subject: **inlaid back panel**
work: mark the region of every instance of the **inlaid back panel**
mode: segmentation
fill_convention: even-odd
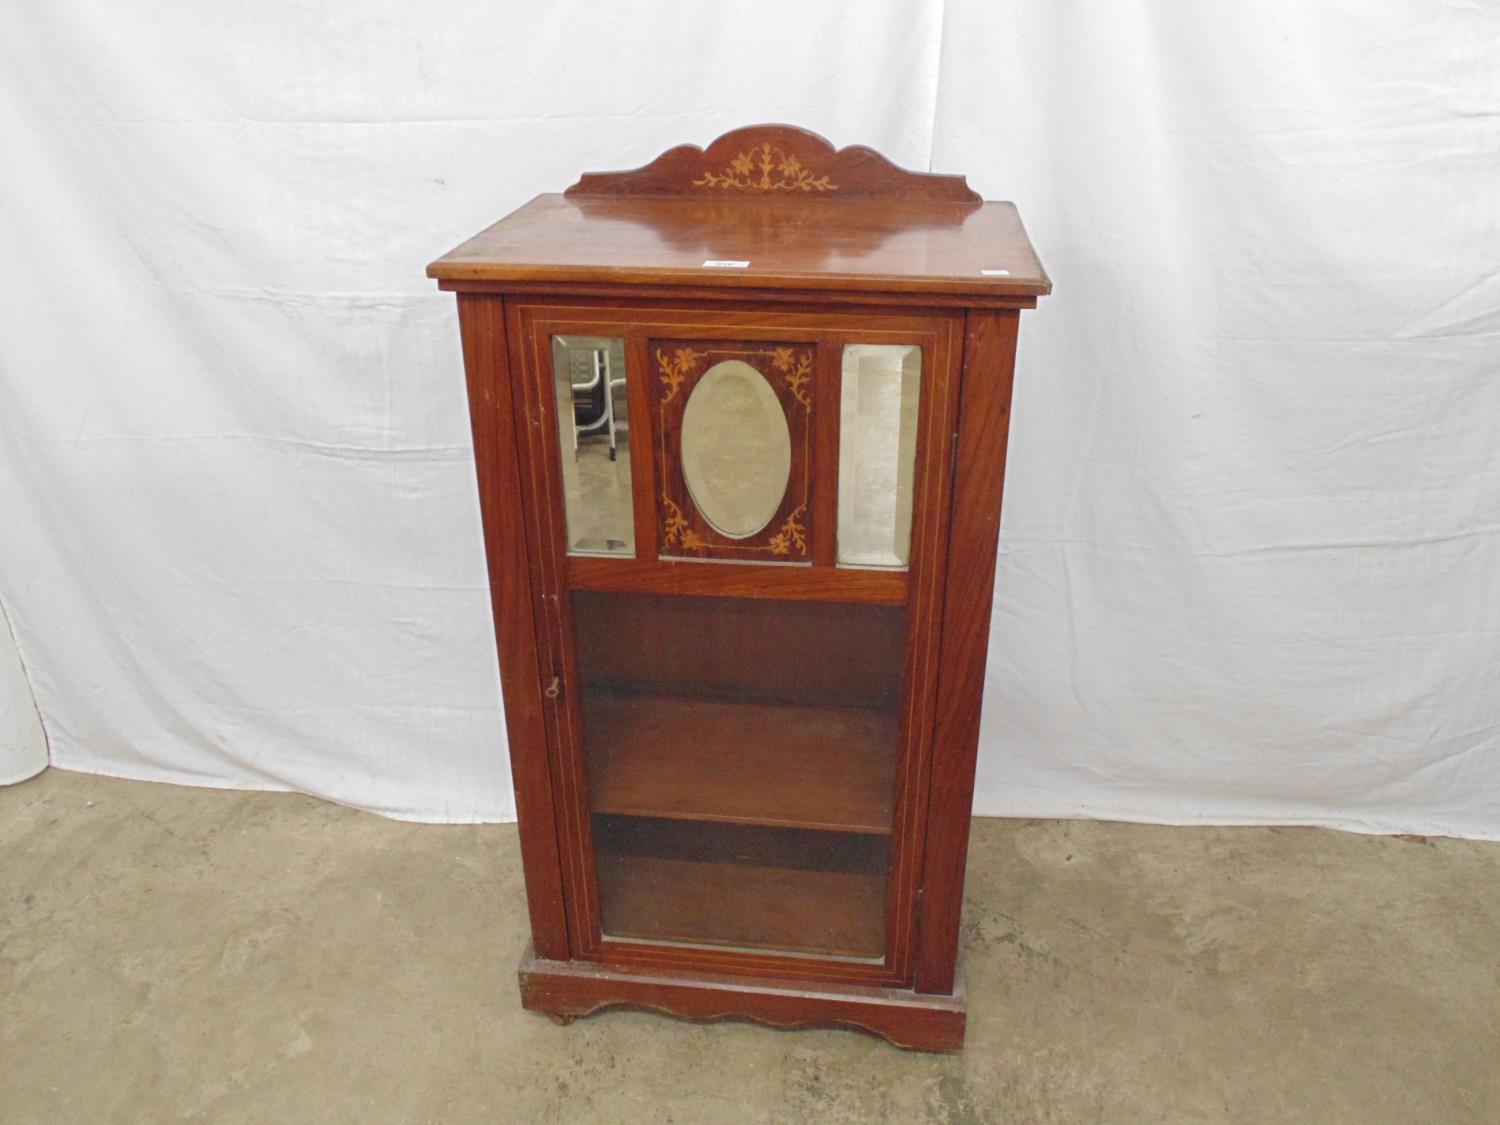
[[[658,550],[662,557],[715,558],[742,561],[804,563],[812,561],[813,509],[811,492],[812,420],[816,402],[816,344],[801,342],[653,339],[649,342],[656,410]]]

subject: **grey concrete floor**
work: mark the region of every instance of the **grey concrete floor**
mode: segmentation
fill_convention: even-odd
[[[855,1032],[688,1024],[649,1014],[611,1011],[561,1028],[519,1009],[513,973],[526,933],[514,827],[410,825],[290,795],[196,790],[53,771],[0,793],[0,1121],[11,1122],[1071,1122],[1500,1122],[1500,845],[1444,840],[1421,842],[1295,829],[1186,829],[1086,822],[977,821],[964,936],[971,1014],[968,1048],[960,1057],[912,1055]]]

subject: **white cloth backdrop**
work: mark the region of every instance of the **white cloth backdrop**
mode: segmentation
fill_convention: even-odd
[[[48,755],[44,732],[3,608],[0,604],[0,785],[15,783],[35,775],[48,766]]]
[[[965,172],[985,197],[1017,200],[1057,288],[1024,323],[976,810],[1190,822],[1273,822],[1500,837],[1500,15],[1493,6],[1432,2],[1162,4],[884,3],[573,5],[463,2],[213,4],[12,0],[0,20],[0,584],[57,766],[205,785],[295,789],[404,818],[508,819],[509,792],[453,303],[421,276],[426,261],[536,193],[758,120],[788,120],[914,166]]]

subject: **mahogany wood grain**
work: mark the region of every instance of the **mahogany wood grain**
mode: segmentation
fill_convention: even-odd
[[[942,751],[934,757],[930,775],[923,883],[924,899],[914,981],[919,993],[945,993],[953,988],[957,951],[1000,520],[1018,320],[1016,313],[972,312],[967,323],[946,577],[944,583],[935,741]]]
[[[650,857],[618,856],[602,850],[599,861],[603,915],[609,935],[678,942],[711,942],[744,947],[762,947],[841,957],[881,957],[884,946],[882,926],[885,900],[884,874],[800,870]]]
[[[901,697],[906,615],[901,607],[733,598],[689,598],[576,591],[571,602],[576,637],[574,673],[582,692],[603,688],[736,701],[875,708],[894,712]]]
[[[893,866],[888,911],[892,966],[902,983],[909,983],[919,918],[923,845],[925,836],[927,780],[932,759],[944,749],[933,738],[934,709],[939,667],[940,603],[948,537],[948,523],[963,342],[962,325],[949,320],[944,331],[924,350],[910,554],[910,585],[903,673],[903,748],[898,767],[893,835]]]
[[[609,937],[782,950],[831,957],[879,960],[884,950],[885,853],[880,839],[821,832],[750,829],[603,817],[598,828],[602,923]],[[644,833],[630,830],[646,824]]]
[[[546,956],[567,957],[569,946],[547,745],[548,741],[540,690],[544,679],[533,624],[533,603],[522,509],[507,499],[519,495],[520,488],[509,373],[503,303],[499,297],[462,295],[459,299],[460,324],[469,393],[469,406],[511,765],[533,943]]]
[[[653,396],[647,379],[629,377],[628,372],[643,372],[649,370],[650,358],[648,341],[642,334],[625,338],[627,413],[630,439],[633,527],[635,535],[635,559],[619,561],[654,563],[657,558],[657,490]]]
[[[689,144],[672,148],[643,167],[626,171],[586,173],[564,193],[568,196],[661,196],[678,198],[714,196],[733,203],[768,196],[809,196],[831,201],[874,198],[956,203],[981,203],[963,176],[915,172],[900,168],[874,149],[859,145],[837,149],[822,136],[793,125],[765,124],[741,128],[722,135],[705,148]]]
[[[596,842],[600,852],[647,857],[688,859],[700,862],[748,863],[756,866],[798,870],[882,873],[888,869],[890,841],[884,834],[760,826],[595,813],[593,818]]]
[[[520,308],[507,301],[506,314],[515,426],[520,468],[518,492],[499,502],[520,500],[523,509],[526,551],[530,564],[533,622],[544,653],[542,700],[548,738],[546,760],[552,776],[558,849],[571,952],[576,956],[598,948],[596,885],[589,817],[586,813],[587,780],[581,758],[562,751],[581,737],[581,718],[575,693],[568,689],[567,671],[572,665],[572,633],[560,572],[566,546],[566,522],[562,491],[556,397],[550,365],[551,341],[528,335]]]
[[[845,602],[885,605],[906,604],[909,579],[906,571],[771,564],[724,565],[686,560],[647,561],[571,555],[566,561],[566,583],[573,589],[699,596],[726,596],[783,600]]]
[[[839,434],[841,419],[843,342],[829,340],[817,349],[815,380],[812,398],[818,406],[812,418],[812,526],[815,530],[812,542],[814,565],[820,568],[837,566],[838,530]]]
[[[1011,204],[978,203],[960,179],[905,172],[866,149],[841,149],[786,126],[763,126],[672,151],[636,172],[588,174],[566,195],[541,196],[428,267],[442,288],[457,292],[533,938],[522,972],[523,1002],[563,1020],[610,1005],[647,1006],[693,1018],[749,1017],[780,1025],[841,1024],[867,1028],[905,1046],[952,1050],[962,1044],[965,1002],[957,973],[959,929],[1018,317],[1052,287]],[[812,565],[657,558],[659,477],[651,339],[738,341],[815,346],[818,407],[811,452]],[[920,344],[924,356],[909,571],[836,567],[839,359],[847,342]],[[626,344],[636,559],[567,555],[550,347],[553,334],[617,336]],[[708,260],[748,260],[747,268],[705,267]]]
[[[745,1018],[777,1027],[848,1027],[868,1031],[904,1048],[928,1051],[956,1051],[962,1047],[966,1020],[965,994],[961,983],[947,996],[920,995],[908,990],[824,981],[804,985],[750,976],[732,977],[677,969],[668,974],[575,962],[541,959],[528,947],[518,971],[524,1008],[567,1019],[614,1007],[643,1008],[698,1021]]]
[[[820,534],[811,507],[812,424],[825,408],[815,396],[818,389],[812,373],[819,348],[797,341],[689,339],[680,336],[650,338],[651,365],[638,375],[653,386],[658,518],[658,556],[665,557],[707,558],[741,562],[804,562],[810,560],[810,542]],[[703,377],[724,361],[744,363],[759,373],[771,391],[788,431],[791,471],[778,508],[758,531],[736,538],[721,534],[694,504],[683,464],[683,421],[687,406]]]
[[[890,832],[898,726],[896,715],[870,708],[679,698],[654,693],[588,692],[583,707],[591,777],[592,810],[601,813],[878,834]]]
[[[687,286],[698,289],[735,291],[741,299],[756,299],[761,289],[871,296],[943,295],[966,298],[1034,296],[1050,292],[1050,283],[1032,251],[1012,203],[969,205],[851,201],[836,205],[809,198],[762,200],[730,204],[654,198],[571,198],[543,194],[427,267],[429,276],[445,281],[530,282],[651,286]],[[705,267],[704,261],[747,260],[743,268]]]
[[[871,314],[889,309],[893,303],[906,310],[924,309],[939,312],[952,312],[972,308],[1023,309],[1036,308],[1037,298],[1033,295],[1007,295],[859,292],[802,290],[773,287],[759,288],[748,294],[737,289],[702,285],[653,285],[649,292],[660,301],[718,307],[731,311],[752,305],[763,310],[787,304],[806,308],[867,308]],[[640,302],[642,287],[630,282],[566,282],[439,279],[438,287],[443,291],[505,293],[519,298],[540,296],[567,299],[591,299],[603,302]]]
[[[524,332],[544,345],[551,335],[604,335],[632,339],[662,336],[689,336],[722,340],[791,341],[810,343],[921,343],[925,348],[955,325],[962,331],[963,313],[949,309],[914,311],[898,308],[875,310],[856,305],[803,303],[800,307],[766,305],[759,300],[738,302],[733,308],[718,302],[657,299],[657,290],[635,290],[632,298],[618,296],[593,298],[559,294],[529,296],[509,303],[519,315]],[[538,356],[550,363],[550,352],[541,347]],[[645,366],[632,369],[650,372],[655,368],[649,359]]]

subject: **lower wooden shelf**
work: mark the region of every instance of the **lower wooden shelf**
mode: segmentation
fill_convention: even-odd
[[[966,1004],[961,975],[952,994],[922,994],[910,990],[824,983],[809,987],[756,978],[732,978],[680,971],[669,976],[614,968],[588,962],[538,959],[529,944],[518,971],[523,1006],[564,1023],[609,1007],[645,1008],[693,1020],[750,1019],[778,1027],[840,1026],[866,1030],[908,1050],[955,1051],[962,1049],[966,1024]]]
[[[895,713],[871,708],[758,703],[682,697],[656,693],[592,690],[584,692],[583,712],[594,812],[880,834],[890,832],[899,723]]]
[[[883,956],[887,878],[883,872],[798,869],[640,855],[619,855],[601,851],[597,858],[603,929],[605,936],[773,949],[841,957],[876,958]]]

